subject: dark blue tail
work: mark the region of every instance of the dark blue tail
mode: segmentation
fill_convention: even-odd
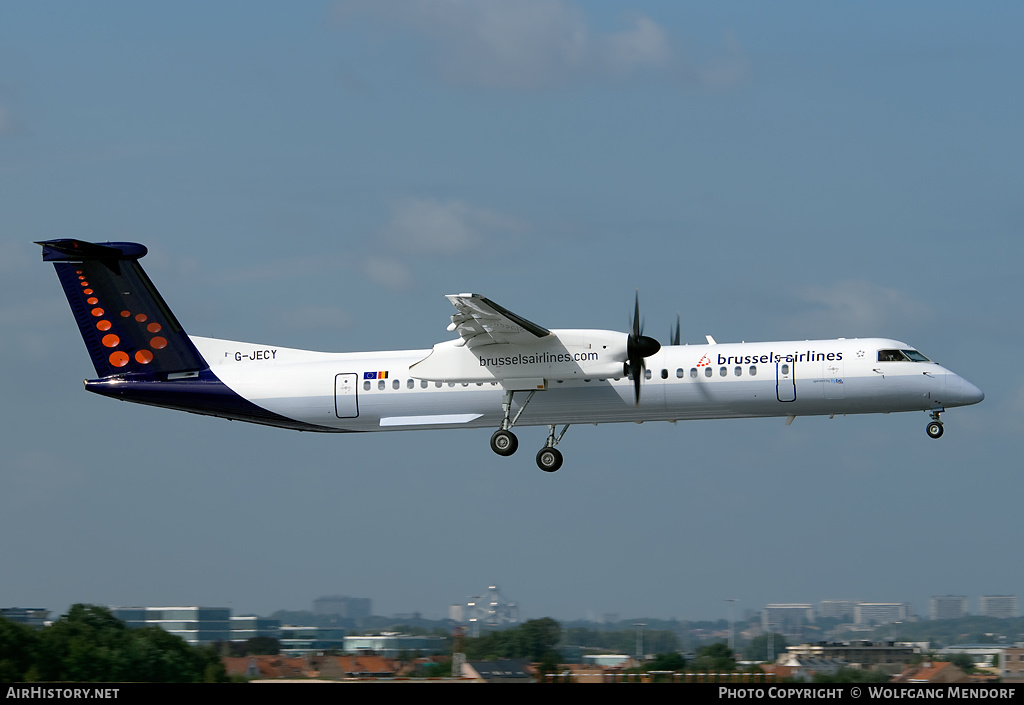
[[[149,250],[138,243],[112,242],[97,244],[70,239],[61,239],[36,243],[43,247],[43,260],[53,263],[99,378],[133,373],[162,374],[203,370],[208,366],[180,325],[138,262]]]

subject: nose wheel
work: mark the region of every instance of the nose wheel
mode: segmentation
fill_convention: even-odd
[[[929,422],[926,427],[926,432],[930,438],[937,439],[943,435],[943,424],[940,419],[940,415],[943,410],[941,409],[937,409],[931,413],[932,421]]]

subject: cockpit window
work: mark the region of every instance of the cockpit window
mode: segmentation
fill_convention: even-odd
[[[879,362],[905,361],[922,362],[930,362],[930,360],[916,350],[909,349],[905,350],[890,349],[879,350],[877,358]]]

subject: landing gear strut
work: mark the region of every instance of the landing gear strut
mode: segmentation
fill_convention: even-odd
[[[548,437],[544,447],[537,453],[536,460],[538,467],[546,472],[555,472],[561,467],[563,460],[563,456],[555,447],[564,435],[570,424],[566,424],[556,438],[555,433],[555,425],[548,425]]]
[[[515,453],[518,448],[518,438],[510,431],[517,420],[533,397],[534,391],[531,391],[514,418],[510,418],[511,414],[511,407],[514,391],[505,391],[503,396],[502,405],[503,417],[500,429],[493,434],[490,440],[490,447],[496,454],[507,457]]]
[[[515,453],[518,448],[518,440],[516,436],[511,430],[533,397],[535,391],[531,390],[515,416],[511,417],[511,410],[514,392],[509,390],[504,392],[502,402],[503,417],[499,429],[492,434],[490,444],[492,451],[499,455],[506,457]],[[555,433],[555,425],[548,425],[548,436],[544,446],[538,453],[536,457],[537,465],[546,472],[555,472],[560,468],[563,462],[563,456],[555,447],[561,440],[570,425],[566,423],[559,434]]]
[[[926,427],[926,431],[929,437],[936,439],[943,435],[943,424],[940,419],[940,414],[943,410],[937,410],[932,412],[931,417],[933,420],[928,423]]]

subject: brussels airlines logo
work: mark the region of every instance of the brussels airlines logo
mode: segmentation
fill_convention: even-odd
[[[595,352],[569,353],[554,353],[543,352],[532,354],[521,354],[499,357],[477,357],[481,367],[495,367],[519,365],[562,363],[590,361],[595,361],[599,359],[599,353]]]
[[[784,362],[788,363],[822,361],[841,361],[843,357],[843,352],[830,352],[826,353],[811,350],[804,352],[797,352],[785,354],[777,354],[772,352],[762,355],[746,355],[726,356],[719,354],[717,358],[717,364],[721,365],[740,364],[764,364]],[[705,355],[698,364],[698,367],[711,363]]]

